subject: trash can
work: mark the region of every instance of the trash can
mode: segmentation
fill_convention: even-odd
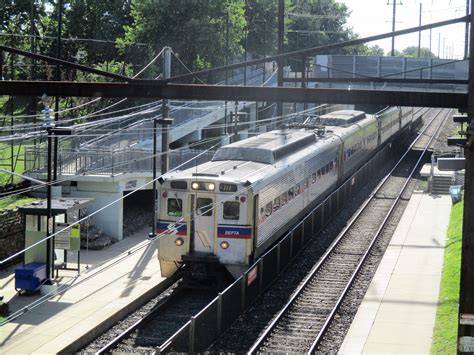
[[[46,278],[46,264],[39,262],[32,262],[21,267],[15,268],[15,290],[19,291],[24,290],[22,291],[33,292],[39,290],[42,283]]]
[[[452,203],[454,204],[462,200],[462,185],[452,185],[451,187],[450,185],[449,192],[450,194],[452,199]]]

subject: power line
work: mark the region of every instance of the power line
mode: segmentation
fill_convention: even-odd
[[[82,42],[81,41],[89,42],[104,43],[112,44],[116,45],[117,43],[116,41],[108,40],[103,40],[91,38],[86,38],[70,37],[68,38],[61,38],[61,41]],[[10,33],[0,32],[0,36],[5,37],[25,37],[31,39],[31,38],[38,39],[48,39],[57,40],[57,37],[49,36],[40,36],[34,35],[34,36],[26,34],[16,34]],[[136,42],[125,42],[125,45],[130,46],[134,45],[139,46],[159,46],[155,44]]]

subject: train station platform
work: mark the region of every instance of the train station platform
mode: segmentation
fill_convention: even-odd
[[[82,252],[80,274],[75,271],[60,270],[57,281],[59,294],[35,306],[43,297],[39,294],[28,296],[18,296],[14,288],[14,267],[0,273],[0,294],[5,296],[4,302],[8,302],[11,313],[28,306],[29,310],[10,322],[0,327],[0,354],[39,354],[72,353],[87,344],[111,325],[127,314],[151,294],[156,294],[166,283],[160,275],[159,263],[157,259],[155,243],[147,240],[148,228],[102,250]]]
[[[432,336],[434,328],[444,254],[444,248],[452,203],[450,195],[432,196],[427,194],[415,192],[412,196],[388,247],[339,351],[340,354],[405,353],[430,354]]]

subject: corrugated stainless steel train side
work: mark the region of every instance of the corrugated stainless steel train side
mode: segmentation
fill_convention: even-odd
[[[360,111],[347,110],[334,112],[320,117],[319,122],[330,126],[285,129],[268,132],[220,148],[211,161],[183,171],[172,172],[162,177],[161,184],[159,220],[155,231],[162,236],[158,239],[158,254],[162,275],[167,277],[174,273],[183,263],[192,264],[205,275],[211,267],[222,265],[235,277],[243,273],[252,261],[270,247],[291,226],[371,157],[375,151],[411,123],[411,114],[403,116],[399,107],[390,107],[374,115],[367,115]]]

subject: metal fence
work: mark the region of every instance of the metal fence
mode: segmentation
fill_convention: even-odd
[[[59,175],[97,175],[112,176],[125,173],[138,172],[151,172],[153,168],[153,163],[150,150],[144,149],[138,149],[123,148],[119,149],[89,149],[85,151],[77,150],[60,149],[58,156],[58,168],[57,170]],[[170,168],[174,168],[180,166],[180,170],[190,167],[209,161],[215,152],[210,151],[202,154],[203,151],[193,150],[168,151],[169,163]],[[47,150],[38,148],[30,148],[25,150],[25,170],[42,173],[46,173],[47,159]],[[158,167],[160,163],[160,156],[157,160]]]
[[[313,61],[314,63],[313,78],[342,78],[379,77],[417,79],[462,79],[467,80],[468,76],[468,61],[455,61],[446,59],[428,58],[412,58],[377,56],[337,55],[316,55]],[[386,89],[411,90],[415,89],[434,90],[463,91],[467,90],[467,85],[441,84],[418,84],[387,83],[383,84],[377,84],[380,89]],[[346,88],[348,83],[318,83],[318,87]],[[374,84],[368,83],[351,83],[351,88],[362,88],[373,87]]]
[[[275,281],[278,276],[313,237],[318,234],[341,209],[345,203],[365,184],[367,180],[386,159],[390,151],[387,145],[342,185],[328,196],[316,207],[309,213],[275,245],[260,258],[238,279],[231,285],[217,296],[214,300],[196,315],[191,318],[183,327],[158,348],[160,353],[177,352],[202,352],[213,343],[224,330]]]

